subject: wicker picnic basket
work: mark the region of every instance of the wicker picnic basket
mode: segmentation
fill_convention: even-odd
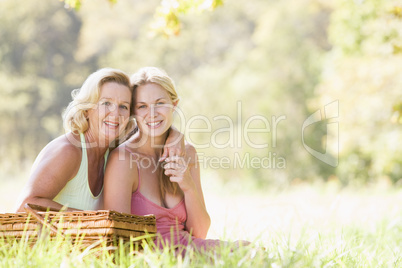
[[[10,213],[0,214],[0,237],[13,237],[17,238],[30,237],[34,240],[39,237],[42,231],[46,230],[52,238],[57,235],[68,236],[74,241],[79,239],[83,244],[91,244],[100,241],[105,241],[108,243],[115,242],[122,238],[125,241],[130,241],[130,237],[141,237],[148,234],[156,234],[156,221],[154,215],[139,216],[130,214],[121,213],[109,210],[83,211],[63,212],[59,212],[52,209],[30,204],[26,204],[24,208],[28,212]]]

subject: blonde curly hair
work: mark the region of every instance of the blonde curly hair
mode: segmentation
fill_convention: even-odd
[[[127,74],[120,70],[111,68],[102,68],[90,75],[85,81],[80,89],[76,89],[72,91],[72,97],[73,99],[69,104],[63,114],[63,125],[66,131],[70,131],[74,133],[85,133],[88,128],[87,111],[94,108],[99,100],[100,90],[103,85],[108,82],[114,82],[128,87],[131,93],[134,91],[130,85],[130,80]],[[121,134],[119,139],[126,136],[134,128],[133,109],[130,109],[130,119],[126,127],[125,131]]]

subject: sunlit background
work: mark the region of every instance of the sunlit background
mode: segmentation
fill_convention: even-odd
[[[178,21],[164,32],[159,29],[163,26],[163,10],[185,1],[162,1],[120,0],[112,5],[108,0],[84,1],[78,10],[67,8],[64,2],[55,0],[28,1],[16,0],[0,0],[0,212],[12,212],[19,192],[27,180],[30,168],[36,156],[47,143],[63,133],[61,114],[71,99],[71,90],[80,87],[87,76],[101,67],[119,68],[131,74],[143,66],[156,66],[165,69],[175,81],[181,98],[175,124],[200,153],[204,194],[213,221],[209,238],[265,239],[277,232],[303,232],[304,228],[322,229],[340,227],[344,225],[368,226],[384,219],[400,219],[402,215],[402,126],[401,122],[402,100],[402,1],[360,0],[321,0],[228,0],[214,9],[207,4],[222,1],[205,1],[205,8],[176,10]]]

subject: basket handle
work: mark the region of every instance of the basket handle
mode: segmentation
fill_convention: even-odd
[[[47,227],[53,232],[56,234],[58,233],[58,229],[51,224],[42,217],[37,211],[38,209],[41,210],[44,208],[42,207],[27,203],[24,206],[24,208],[26,212],[31,214],[38,222]],[[62,233],[61,235],[64,237]]]
[[[59,210],[51,207],[46,207],[30,203],[26,203],[23,207],[28,206],[32,209],[36,211],[44,212],[51,211],[59,212]]]

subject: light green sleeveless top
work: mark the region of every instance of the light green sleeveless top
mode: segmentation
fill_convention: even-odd
[[[80,133],[81,144],[82,148],[82,157],[80,167],[78,172],[75,177],[66,184],[66,185],[53,200],[59,203],[68,207],[73,208],[84,210],[96,210],[103,209],[103,186],[99,196],[94,196],[91,191],[89,186],[88,177],[88,163],[85,138],[84,134]],[[105,154],[105,161],[104,168],[105,170],[109,150]]]

